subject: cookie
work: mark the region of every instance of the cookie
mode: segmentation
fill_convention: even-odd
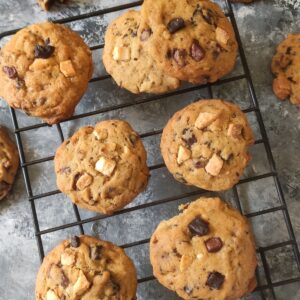
[[[84,208],[101,213],[110,214],[122,208],[133,200],[146,187],[149,175],[149,171],[146,163],[147,155],[143,145],[138,135],[127,122],[119,120],[100,121],[95,127],[83,127],[61,145],[58,149],[55,156],[55,170],[57,178],[57,184],[60,190],[71,198],[73,202]]]
[[[56,3],[56,0],[37,0],[37,1],[41,7],[45,10],[49,10],[50,6],[54,4],[55,1]],[[64,0],[57,0],[61,3],[67,2]]]
[[[134,265],[130,259],[122,249],[109,242],[104,241],[88,236],[81,235],[80,237],[74,236],[70,239],[62,242],[45,257],[37,276],[36,287],[36,300],[75,300],[79,299],[84,300],[114,300],[118,299],[127,300],[136,300],[137,277]]]
[[[150,52],[149,52],[160,68],[166,73],[181,80],[185,80],[194,83],[204,84],[208,82],[214,82],[231,71],[234,67],[237,54],[237,44],[232,26],[218,5],[209,1],[189,0],[191,1],[179,0],[145,0],[142,9],[142,16],[145,21],[141,26],[145,29],[152,32]]]
[[[103,53],[103,62],[107,72],[111,75],[118,85],[136,94],[141,92],[160,94],[177,88],[181,85],[179,80],[164,74],[156,65],[149,53],[149,42],[151,44],[152,36],[150,31],[139,31],[139,25],[141,20],[140,12],[136,11],[130,10],[111,23],[107,30],[105,37],[105,45]]]
[[[19,158],[17,149],[14,143],[12,142],[4,128],[0,126],[0,200],[4,199],[11,189],[13,183],[16,175],[19,164]]]
[[[277,47],[277,51],[272,61],[272,71],[275,76],[273,83],[273,90],[276,96],[281,100],[285,100],[289,98],[292,104],[300,106],[300,78],[299,74],[300,66],[300,34],[289,34],[287,38]]]
[[[248,146],[254,143],[254,137],[246,117],[237,105],[225,101],[213,99],[214,100],[201,100],[189,105],[176,113],[169,121],[163,131],[161,142],[161,150],[163,158],[167,167],[177,180],[188,185],[193,185],[206,190],[214,191],[227,190],[237,183],[250,158],[248,151]]]
[[[11,107],[25,111],[28,115],[41,118],[49,124],[53,124],[72,116],[75,107],[86,90],[93,71],[93,66],[91,52],[79,35],[68,28],[64,26],[47,22],[33,25],[19,31],[0,51],[0,97],[4,98]]]
[[[154,275],[162,285],[174,291],[183,299],[225,300],[235,300],[250,293],[256,287],[255,270],[257,266],[255,244],[251,229],[247,220],[237,211],[218,198],[201,198],[196,201],[184,206],[183,212],[177,216],[160,223],[151,237],[150,246],[150,258],[153,269]]]

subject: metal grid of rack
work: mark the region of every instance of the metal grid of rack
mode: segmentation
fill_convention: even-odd
[[[283,242],[275,243],[262,247],[258,247],[257,252],[260,257],[265,276],[263,285],[258,278],[259,283],[257,289],[260,299],[277,299],[274,288],[300,281],[300,276],[283,280],[276,281],[272,280],[272,271],[269,265],[266,257],[268,251],[282,248],[288,246],[292,247],[294,258],[294,263],[300,271],[300,256],[287,207],[275,167],[274,161],[253,85],[245,54],[243,48],[233,10],[230,3],[226,0],[227,17],[231,20],[239,45],[239,50],[241,62],[243,69],[243,74],[223,79],[213,84],[209,84],[200,86],[190,86],[181,90],[171,92],[165,95],[145,97],[139,99],[131,102],[127,102],[75,115],[66,121],[71,121],[96,115],[103,114],[128,107],[149,103],[153,101],[161,100],[166,97],[170,97],[202,89],[206,89],[210,98],[213,98],[213,91],[212,87],[237,81],[242,79],[246,81],[247,86],[250,96],[250,106],[242,111],[246,113],[254,113],[258,122],[261,135],[260,139],[256,140],[256,144],[260,144],[264,146],[267,155],[270,171],[261,175],[251,176],[240,181],[238,185],[249,182],[255,182],[260,179],[269,178],[273,177],[280,204],[273,207],[255,212],[244,214],[249,218],[264,215],[268,216],[269,213],[278,211],[282,212],[288,232],[288,240]],[[46,157],[29,161],[26,161],[24,147],[21,136],[22,132],[30,132],[49,125],[42,123],[24,127],[20,127],[15,109],[11,109],[11,115],[20,156],[21,165],[25,182],[28,197],[31,207],[35,233],[40,257],[42,261],[44,254],[44,248],[42,238],[43,235],[68,228],[78,227],[81,234],[85,234],[84,225],[109,218],[112,216],[98,215],[87,218],[82,218],[79,210],[75,204],[73,207],[76,221],[67,223],[62,225],[41,230],[36,209],[36,200],[61,193],[57,190],[49,191],[44,193],[34,194],[29,174],[28,167],[54,160],[52,156]],[[177,200],[193,196],[198,196],[206,192],[201,190],[188,192],[170,197],[157,199],[157,200],[129,207],[117,212],[114,216],[119,215],[125,218],[128,213],[164,204],[168,204]],[[117,12],[122,10],[136,7],[142,4],[142,1],[138,1],[127,4],[100,10],[63,19],[53,21],[64,24],[94,17],[102,16],[109,13]],[[234,187],[232,191],[235,204],[238,209],[243,213],[240,196],[238,192],[238,188]],[[124,248],[129,248],[149,243],[149,238],[144,239],[121,245]],[[153,130],[140,135],[145,138],[161,134],[162,130]],[[57,124],[56,126],[61,142],[65,140],[61,124]],[[19,29],[8,31],[0,34],[0,40],[15,33]],[[95,82],[109,79],[110,75],[103,75],[94,78],[90,82]],[[152,275],[137,279],[139,283],[155,280]],[[150,166],[150,170],[153,171],[164,167],[164,163],[161,163]],[[90,48],[94,50],[102,49],[104,45],[100,44]],[[270,291],[266,297],[264,290]]]

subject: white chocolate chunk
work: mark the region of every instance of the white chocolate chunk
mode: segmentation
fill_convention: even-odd
[[[113,172],[116,166],[116,162],[114,160],[108,159],[104,157],[101,157],[97,162],[95,168],[96,170],[106,176],[110,176]]]
[[[220,43],[226,45],[230,37],[228,33],[223,29],[219,27],[217,27],[216,30],[216,40]]]
[[[75,262],[75,255],[71,249],[66,249],[61,255],[61,264],[64,266],[70,266],[74,264]]]
[[[178,164],[182,164],[184,161],[188,160],[191,156],[191,151],[188,149],[180,145],[179,148],[178,152],[177,161]]]
[[[116,46],[113,51],[113,59],[117,61],[129,61],[131,58],[130,48],[126,47],[118,47]]]
[[[220,172],[223,166],[223,161],[218,155],[214,154],[211,158],[207,164],[205,168],[206,172],[213,176],[217,176]]]
[[[60,299],[55,293],[53,290],[48,290],[46,296],[46,300],[60,300]]]
[[[231,123],[228,128],[227,135],[232,137],[234,138],[238,138],[240,137],[242,133],[243,127],[241,124],[235,124]]]
[[[203,258],[203,254],[202,253],[198,253],[200,254],[196,254],[198,255],[196,256],[198,260],[201,260]]]
[[[76,184],[76,187],[80,190],[82,191],[83,190],[89,186],[90,186],[90,183],[91,185],[93,179],[92,176],[86,173],[82,175],[78,180]]]
[[[64,61],[60,63],[60,70],[64,75],[66,77],[72,77],[76,75],[76,72],[74,68],[71,60],[66,60],[68,61]]]
[[[195,126],[200,130],[205,128],[217,119],[219,115],[219,113],[203,112],[199,114],[197,120],[196,118]]]
[[[74,295],[79,296],[83,294],[90,286],[90,282],[87,279],[83,272],[80,269],[79,276],[73,287],[73,291],[72,289]]]

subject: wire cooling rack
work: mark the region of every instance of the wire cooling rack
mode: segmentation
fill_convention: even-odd
[[[65,122],[71,123],[94,116],[108,118],[112,112],[124,110],[130,108],[137,108],[142,105],[147,109],[150,104],[164,101],[169,98],[182,97],[190,93],[200,91],[210,98],[221,95],[220,89],[228,86],[230,90],[235,89],[240,81],[244,81],[249,102],[243,110],[249,117],[254,117],[259,134],[254,147],[259,147],[256,157],[260,158],[264,156],[268,166],[267,170],[258,175],[254,168],[230,192],[230,197],[223,196],[249,218],[252,223],[257,241],[257,254],[259,265],[257,272],[258,286],[255,292],[248,299],[286,299],[285,287],[300,281],[300,258],[298,249],[286,204],[276,170],[270,146],[259,107],[234,14],[231,4],[227,0],[223,3],[227,17],[231,20],[239,45],[239,56],[241,68],[241,73],[237,75],[231,75],[213,84],[198,86],[188,85],[179,90],[158,96],[144,96],[136,98],[132,96],[132,100],[122,102],[122,93],[120,102],[111,104],[97,109],[77,113],[67,120],[50,128],[56,128],[59,138],[59,143],[63,142],[65,138],[62,126]],[[145,200],[152,193],[148,193],[138,201],[134,201],[131,205],[112,216],[94,214],[86,218],[83,211],[73,205],[75,220],[58,226],[51,226],[44,229],[40,228],[41,219],[37,207],[37,202],[43,199],[60,194],[59,190],[53,190],[35,193],[33,189],[29,168],[35,166],[52,161],[54,156],[47,156],[36,159],[26,160],[26,150],[24,146],[24,134],[32,135],[35,130],[46,130],[49,126],[44,123],[35,124],[27,126],[19,126],[18,112],[11,108],[11,115],[14,128],[28,197],[31,208],[36,239],[41,260],[44,256],[44,247],[43,236],[71,228],[77,228],[81,234],[87,233],[87,225],[93,229],[93,233],[97,233],[97,229],[104,221],[108,229],[107,221],[116,217],[116,221],[124,225],[123,221],[131,218],[131,214],[145,212],[145,216],[152,216],[150,230],[145,231],[142,239],[134,239],[124,245],[122,237],[119,244],[129,252],[131,248],[147,245],[152,231],[163,217],[166,210],[170,210],[170,215],[175,215],[172,207],[182,201],[193,200],[207,192],[193,188],[174,189],[176,193],[165,197],[161,195],[157,199]],[[162,286],[148,284],[155,282],[155,278],[151,275],[151,269],[149,261],[145,263],[148,274],[139,275],[139,286],[138,299],[178,299],[175,294],[169,294]],[[140,6],[143,1],[139,1],[99,10],[62,19],[53,22],[66,24],[84,21]],[[265,198],[276,198],[275,203],[270,201],[261,208],[257,208],[255,202],[263,202],[264,192],[267,184],[272,184],[274,192],[268,192]],[[143,139],[159,138],[163,128],[152,129],[140,134]],[[111,77],[106,74],[102,74],[93,78],[90,83],[111,82]],[[151,173],[156,172],[165,168],[164,162],[160,161],[150,166]],[[284,235],[274,242],[268,237],[280,227],[279,233]],[[141,263],[136,261],[138,257],[142,257],[142,261],[147,255],[147,249],[145,254],[134,254],[133,258],[139,270]],[[0,34],[0,41],[13,34],[18,30],[12,30]],[[93,52],[101,50],[104,45],[100,43],[90,47]],[[107,230],[107,239],[112,238],[112,231]],[[246,192],[252,187],[256,190],[256,194]],[[283,220],[281,224],[274,214],[280,215]],[[156,213],[146,214],[153,208],[157,209]],[[62,232],[60,239],[68,238]],[[158,154],[159,146],[157,142],[155,146]],[[263,226],[269,222],[269,230]],[[249,204],[244,198],[249,197]],[[154,187],[160,189],[159,183]],[[163,212],[160,216],[158,212]],[[262,239],[262,243],[257,240]]]

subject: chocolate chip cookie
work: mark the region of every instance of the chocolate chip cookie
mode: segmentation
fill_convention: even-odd
[[[44,10],[49,10],[50,6],[54,4],[55,1],[56,3],[56,0],[38,0],[37,1]],[[62,3],[66,2],[66,0],[57,0],[58,2]]]
[[[209,1],[189,0],[191,1],[179,0],[145,0],[142,9],[142,16],[145,21],[144,25],[147,30],[151,30],[152,34],[150,53],[160,68],[165,72],[171,76],[194,83],[204,84],[208,82],[214,82],[232,70],[235,64],[237,53],[237,44],[232,26],[218,5]]]
[[[79,35],[68,28],[64,26],[47,22],[33,25],[19,31],[0,51],[0,95],[13,108],[21,109],[31,116],[39,117],[49,124],[54,124],[73,115],[75,107],[88,86],[88,82],[92,76],[93,66],[91,52]]]
[[[214,100],[201,100],[192,104],[177,112],[169,121],[163,131],[161,142],[161,149],[163,157],[167,167],[177,180],[188,185],[194,185],[203,189],[214,191],[227,190],[237,183],[250,158],[248,151],[248,146],[254,143],[253,133],[245,116],[238,106],[226,101],[213,99]]]
[[[256,258],[255,244],[251,229],[247,220],[237,211],[218,198],[201,198],[196,201],[184,206],[181,214],[160,223],[150,239],[150,258],[153,269],[154,275],[162,285],[174,291],[184,299],[218,300],[222,299],[235,300],[250,293],[256,287],[255,271],[257,263]]]
[[[273,83],[273,90],[276,96],[281,100],[285,100],[290,98],[291,103],[300,106],[300,77],[299,73],[300,67],[300,34],[289,34],[287,38],[283,42],[279,44],[276,54],[273,58],[272,65],[272,71],[275,76]]]
[[[58,149],[55,156],[55,170],[57,177],[57,185],[61,191],[71,197],[72,201],[82,207],[93,211],[110,214],[122,208],[133,200],[146,186],[148,181],[149,171],[146,163],[147,155],[143,145],[138,135],[127,122],[119,120],[100,121],[95,127],[83,127],[61,145]]]
[[[36,300],[75,300],[79,299],[84,300],[113,300],[117,299],[128,300],[135,300],[137,283],[136,271],[134,265],[130,259],[122,249],[109,242],[104,241],[88,236],[73,236],[70,240],[66,240],[61,243],[55,248],[45,257],[38,273],[36,285]]]
[[[0,126],[0,200],[4,199],[11,189],[13,183],[16,175],[19,164],[19,158],[17,149],[14,143],[12,142],[4,128]]]
[[[149,53],[149,45],[152,39],[152,32],[149,30],[139,31],[139,25],[141,20],[140,12],[136,11],[130,10],[111,23],[107,30],[105,37],[105,45],[103,55],[103,62],[107,71],[114,79],[119,86],[125,88],[133,93],[140,93],[144,92],[151,93],[163,93],[178,88],[180,84],[180,80],[164,74],[156,65]]]

